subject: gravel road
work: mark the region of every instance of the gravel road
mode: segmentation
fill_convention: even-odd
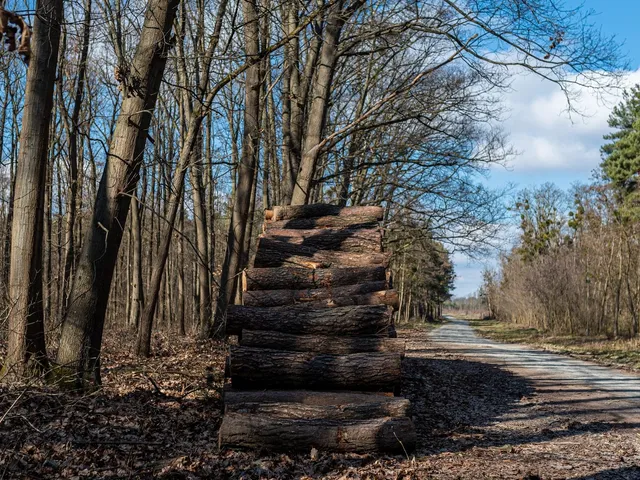
[[[610,397],[623,398],[639,409],[636,413],[640,413],[640,376],[588,362],[548,352],[519,344],[506,344],[479,337],[466,320],[449,318],[447,323],[431,333],[431,340],[437,344],[444,345],[462,355],[481,358],[511,370],[515,369],[528,376],[534,375],[556,383],[560,386],[579,385],[595,392],[606,393]]]

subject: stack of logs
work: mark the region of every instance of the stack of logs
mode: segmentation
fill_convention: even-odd
[[[345,452],[407,452],[415,446],[415,431],[408,413],[409,401],[392,395],[399,393],[404,342],[396,338],[392,320],[393,310],[398,308],[398,294],[391,288],[388,268],[389,255],[382,251],[381,207],[341,207],[320,204],[316,205],[278,207],[266,212],[264,233],[260,236],[254,264],[243,276],[243,306],[230,306],[227,316],[227,333],[239,337],[239,346],[232,346],[228,361],[231,386],[224,391],[225,413],[220,430],[220,445],[273,450],[319,450]]]

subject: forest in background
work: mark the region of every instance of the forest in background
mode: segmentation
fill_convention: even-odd
[[[550,0],[520,2],[431,0],[425,2],[365,1],[175,0],[73,2],[46,0],[20,5],[5,1],[0,6],[6,48],[0,54],[0,291],[4,378],[19,379],[35,371],[60,372],[74,381],[100,382],[100,353],[104,330],[135,332],[137,354],[149,356],[154,330],[178,335],[223,336],[225,306],[239,300],[238,277],[249,262],[264,210],[277,204],[332,203],[340,205],[380,204],[385,207],[386,247],[392,254],[393,281],[401,296],[400,318],[429,318],[450,294],[453,275],[449,252],[481,249],[491,243],[504,217],[500,193],[486,189],[480,180],[492,165],[504,162],[512,153],[500,124],[503,113],[499,94],[508,88],[510,75],[524,70],[556,83],[571,100],[576,85],[605,89],[615,84],[624,67],[615,43],[590,26],[590,13]]]
[[[638,180],[640,168],[640,87],[636,85],[624,92],[623,99],[613,110],[609,118],[611,133],[606,135],[601,149],[602,161],[591,184],[576,186],[566,193],[552,184],[521,191],[511,207],[519,226],[519,237],[514,248],[503,255],[497,271],[485,270],[481,293],[492,316],[546,332],[579,336],[602,336],[610,338],[637,338],[640,334],[640,246]]]

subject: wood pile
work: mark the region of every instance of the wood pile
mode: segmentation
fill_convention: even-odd
[[[243,276],[243,305],[230,306],[227,315],[227,334],[238,336],[238,345],[231,347],[228,362],[229,385],[224,394],[225,412],[220,431],[220,446],[286,451],[307,451],[313,448],[326,451],[347,452],[408,452],[415,447],[415,430],[408,413],[410,401],[394,396],[400,393],[401,365],[405,344],[395,337],[392,311],[398,308],[398,294],[391,287],[388,267],[389,255],[382,250],[381,207],[342,207],[318,204],[302,206],[275,207],[265,213],[264,233],[260,236],[254,264]]]

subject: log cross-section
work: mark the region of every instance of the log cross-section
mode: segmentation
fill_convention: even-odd
[[[286,451],[308,451],[312,448],[340,452],[407,452],[415,448],[416,434],[410,415],[409,401],[392,395],[400,392],[405,342],[396,338],[392,312],[399,307],[399,295],[392,287],[388,267],[390,255],[383,251],[383,230],[380,224],[384,211],[380,206],[346,207],[317,204],[312,205],[275,207],[265,212],[264,232],[259,239],[253,267],[245,271],[242,278],[242,304],[227,308],[226,333],[238,336],[239,345],[230,347],[226,374],[231,378],[224,391],[225,411],[219,434],[220,446]]]

